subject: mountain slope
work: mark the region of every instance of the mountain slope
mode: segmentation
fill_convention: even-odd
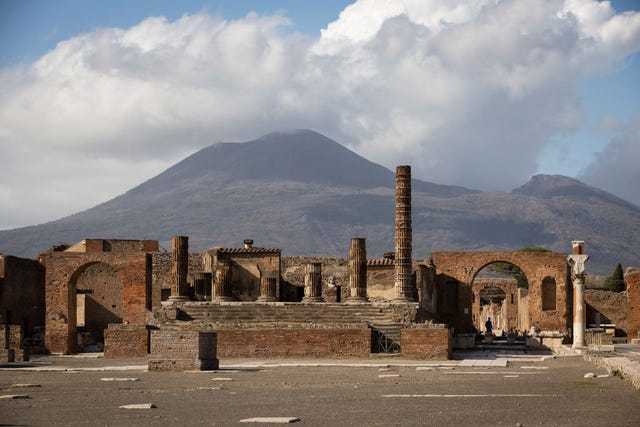
[[[219,143],[205,148],[130,191],[94,208],[47,224],[0,232],[0,252],[30,257],[58,242],[74,243],[84,238],[156,238],[169,250],[171,235],[189,235],[191,251],[214,246],[239,246],[244,238],[253,238],[257,245],[282,248],[285,255],[321,255],[347,257],[350,237],[367,237],[367,253],[371,258],[393,249],[395,173],[361,157],[318,133],[302,130],[285,133],[274,133],[246,143]],[[581,239],[586,241],[592,269],[608,274],[617,261],[625,265],[640,265],[640,209],[607,193],[566,177],[539,175],[511,193],[474,191],[463,188],[413,180],[413,204],[414,258],[426,257],[433,250],[510,250],[528,246],[544,246],[557,251],[569,251],[571,240]]]

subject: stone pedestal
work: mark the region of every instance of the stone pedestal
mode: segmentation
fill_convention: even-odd
[[[305,280],[304,297],[302,302],[323,302],[322,293],[321,263],[308,263],[305,267]]]
[[[212,300],[217,302],[230,301],[232,300],[231,285],[231,266],[228,260],[222,259],[217,261],[216,278],[213,288]]]
[[[368,301],[366,283],[366,240],[363,238],[352,238],[351,240],[349,266],[349,276],[350,296],[347,300],[347,303],[360,303]]]
[[[262,276],[260,284],[260,295],[258,298],[258,302],[273,302],[277,301],[277,279],[274,277],[266,277]]]
[[[411,302],[415,301],[415,296],[412,269],[412,245],[411,190],[411,166],[398,166],[396,172],[396,205],[395,240],[395,258],[394,262],[395,266],[395,296],[394,300],[400,302]]]
[[[170,301],[184,301],[189,299],[188,296],[189,291],[187,282],[188,270],[188,236],[174,236],[172,240],[172,255],[171,278],[172,279]]]

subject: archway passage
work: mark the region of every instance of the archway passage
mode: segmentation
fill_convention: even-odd
[[[492,262],[483,267],[474,278],[472,283],[473,301],[473,321],[478,331],[487,332],[488,320],[492,325],[492,333],[499,337],[518,330],[523,331],[528,327],[528,311],[525,307],[528,303],[528,295],[527,291],[528,281],[521,269],[512,263],[504,262]]]
[[[564,334],[570,332],[571,308],[571,287],[568,281],[569,271],[566,253],[521,251],[512,252],[431,252],[430,262],[435,266],[438,285],[438,316],[445,322],[455,327],[456,332],[469,332],[478,325],[473,323],[472,314],[472,307],[478,304],[471,286],[481,270],[488,265],[497,262],[512,264],[520,268],[527,280],[528,289],[520,291],[521,296],[518,308],[518,330],[527,331],[534,327],[538,330]],[[456,285],[459,294],[457,312],[449,314],[444,299],[440,295],[441,288],[448,292],[449,283]],[[549,295],[542,310],[542,301],[543,295],[542,284],[545,277],[555,280],[555,310],[547,309],[553,306],[553,286],[545,285],[545,294]],[[506,292],[509,300],[510,294]]]
[[[75,301],[76,325],[78,337],[77,346],[79,351],[101,351],[104,347],[104,330],[111,324],[122,323],[123,309],[123,289],[121,280],[116,270],[108,264],[97,262],[88,265],[82,268],[74,275],[74,279],[71,284],[70,291],[75,294]]]

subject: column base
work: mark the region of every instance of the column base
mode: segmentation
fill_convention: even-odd
[[[274,297],[261,296],[257,298],[256,302],[277,302],[277,299]]]
[[[214,297],[212,300],[212,302],[229,302],[233,301],[233,297],[221,296],[219,297]]]
[[[303,297],[302,302],[305,303],[320,303],[324,302],[324,299],[321,297]]]
[[[350,297],[344,302],[347,304],[361,304],[369,302],[368,298],[366,297]]]
[[[186,296],[169,296],[167,301],[172,302],[181,302],[190,301],[190,298]]]
[[[413,298],[407,297],[399,297],[392,300],[391,299],[391,303],[401,304],[410,303],[416,303],[416,302]]]

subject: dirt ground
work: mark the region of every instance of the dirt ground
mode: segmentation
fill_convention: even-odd
[[[219,371],[180,373],[152,372],[144,371],[145,359],[132,360],[40,357],[29,365],[35,370],[20,370],[16,364],[4,365],[0,371],[0,396],[23,394],[29,398],[0,398],[0,425],[63,426],[109,426],[238,425],[241,420],[256,417],[297,417],[299,425],[330,426],[415,426],[420,425],[517,426],[640,426],[640,394],[626,381],[611,376],[576,356],[533,362],[515,362],[506,367],[477,368],[456,366],[455,361],[438,366],[418,366],[416,361],[384,360],[357,359],[334,361],[346,366],[313,366],[313,360],[304,361],[311,366],[286,366],[287,361],[223,360]],[[152,409],[121,409],[122,405],[152,403],[157,407]],[[584,378],[585,373],[595,373],[595,378]]]

